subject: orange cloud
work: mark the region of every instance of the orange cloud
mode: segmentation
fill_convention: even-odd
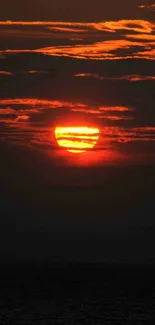
[[[17,32],[18,37],[23,34],[27,37],[48,38],[63,37],[70,38],[71,33],[79,33],[79,36],[83,36],[90,39],[90,44],[79,44],[58,46],[54,46],[36,49],[19,49],[15,50],[11,49],[0,51],[0,55],[7,53],[40,53],[45,55],[69,57],[73,58],[89,60],[112,60],[133,59],[142,58],[151,60],[155,59],[154,53],[155,41],[155,36],[153,33],[155,30],[155,24],[146,20],[121,20],[117,21],[93,22],[86,23],[81,22],[43,22],[1,21],[0,26],[10,26],[10,29],[3,29],[0,34],[5,37],[7,33],[15,36]],[[103,32],[117,33],[123,30],[133,32],[137,34],[122,35],[117,39],[103,40]],[[19,26],[32,26],[31,30],[26,29],[18,30]],[[44,30],[33,30],[33,26],[42,26]],[[120,55],[114,52],[122,50]],[[17,26],[16,30],[12,29],[12,26]],[[131,50],[132,53],[128,52],[125,50]],[[55,31],[59,31],[61,33],[55,33]],[[143,48],[140,52],[139,48]],[[135,51],[132,51],[133,47]],[[137,53],[135,52],[137,47]],[[79,38],[75,39],[75,41]]]
[[[40,73],[40,71],[32,70],[31,71],[27,71],[27,73],[31,74]]]
[[[39,49],[34,51],[35,52],[39,52],[44,54],[45,55],[71,57],[73,58],[91,60],[89,59],[98,60],[104,60],[104,59],[108,60],[113,59],[111,60],[118,59],[134,58],[140,57],[140,52],[130,55],[132,56],[126,56],[124,53],[124,56],[119,56],[116,54],[110,52],[116,51],[122,49],[129,49],[133,47],[144,47],[144,46],[143,42],[134,42],[130,41],[123,39],[125,40],[113,40],[101,42],[97,42],[93,44],[85,45],[63,46],[51,47]],[[150,51],[146,52],[145,58],[154,59],[155,59],[153,53],[150,48]],[[147,53],[150,53],[148,57]]]
[[[128,112],[133,110],[132,108],[122,107],[121,106],[107,107],[100,106],[94,109],[90,108],[91,107],[87,108],[83,109],[84,108],[79,109],[81,108],[75,108],[71,109],[71,111],[76,112],[83,112],[93,114],[102,114],[104,112]]]
[[[49,74],[50,72],[50,71],[36,70],[30,70],[28,71],[23,71],[22,74]],[[56,72],[53,71],[53,73],[57,74],[56,73]],[[52,71],[51,72],[52,74]]]
[[[143,57],[144,59],[155,60],[155,54],[154,43],[148,42],[150,43],[136,42],[123,39],[121,40],[113,40],[93,43],[93,44],[84,45],[80,45],[54,46],[50,47],[31,50],[7,50],[1,51],[1,54],[10,53],[40,53],[45,55],[61,57],[67,57],[80,59],[91,60],[116,60],[140,58]],[[127,55],[126,52],[123,55],[119,56],[113,51],[132,49],[133,47],[138,49],[138,52],[134,51],[131,55]],[[144,50],[139,51],[139,47],[142,47],[143,49],[148,48],[145,52]]]
[[[151,60],[155,60],[155,49],[152,49],[150,50],[138,52],[136,56],[134,57],[137,58],[139,59],[139,58]]]
[[[97,74],[89,73],[77,73],[79,74],[74,74],[75,77],[90,77],[99,78],[101,77]]]
[[[91,23],[70,22],[52,21],[17,21],[8,20],[4,21],[0,21],[0,26],[32,26],[46,26],[44,27],[51,26],[78,26],[80,27],[85,26],[89,26],[90,24]]]
[[[115,31],[120,30],[125,30],[134,31],[140,33],[151,33],[155,27],[155,24],[152,23],[148,21],[142,20],[120,20],[118,21],[109,21],[101,23],[98,23],[95,25],[97,30],[98,29],[101,30],[105,28],[105,27],[109,30]]]
[[[84,45],[64,46],[51,47],[42,49],[42,53],[49,55],[55,55],[59,56],[61,55],[66,56],[70,56],[78,58],[88,58],[90,59],[101,58],[104,56],[116,56],[113,54],[108,52],[119,50],[124,48],[126,49],[135,46],[141,46],[145,45],[141,42],[137,42],[137,43],[131,41],[125,40],[108,40],[110,41],[98,42],[97,42],[93,44]],[[40,50],[36,50],[37,53]]]
[[[27,121],[30,117],[31,116],[35,114],[40,114],[44,111],[48,109],[66,108],[71,109],[75,108],[75,107],[81,111],[85,108],[88,108],[88,105],[80,103],[69,102],[56,100],[49,100],[33,98],[18,98],[14,99],[0,99],[0,105],[3,106],[7,106],[5,109],[5,107],[0,108],[0,115],[4,115],[5,117],[7,114],[7,118],[5,118],[1,119],[1,122],[10,123],[14,122],[18,122],[22,120]],[[8,105],[17,105],[19,109],[15,109],[8,107]],[[12,117],[9,121],[8,119],[9,114],[11,117],[12,115],[16,116],[16,118],[12,120]],[[20,108],[20,106],[22,106],[25,105],[25,108]]]
[[[88,109],[90,108],[85,109],[81,108],[82,109],[78,108],[74,108],[70,110],[73,112],[78,112],[90,114],[96,114],[96,115],[100,114],[100,111],[97,109],[90,109],[92,108]]]
[[[114,32],[118,30],[128,30],[143,33],[151,33],[154,28],[155,28],[155,24],[145,20],[128,20],[122,19],[124,20],[115,21],[95,22],[88,22],[90,23],[83,22],[58,22],[60,21],[55,22],[35,21],[31,22],[25,21],[0,21],[0,26],[31,26],[60,27],[62,26],[62,28],[67,27],[69,30],[73,28],[73,30],[78,27],[83,27],[86,29],[92,29],[101,31],[105,31]]]
[[[119,106],[107,107],[102,107],[102,105],[99,109],[101,110],[99,111],[110,112],[128,112],[133,110],[133,108],[123,107]]]
[[[155,41],[155,35],[151,34],[152,35],[148,34],[126,34],[125,37],[133,39],[144,40],[151,41],[149,40],[154,41]]]
[[[143,9],[147,6],[145,5],[139,5],[138,8]]]
[[[147,127],[149,126],[143,127],[131,128],[119,127],[111,126],[113,127],[107,126],[106,126],[100,130],[100,133],[103,138],[108,140],[111,139],[111,141],[121,142],[122,143],[140,141],[155,141],[155,127]]]
[[[80,112],[88,114],[95,114],[100,119],[104,119],[116,121],[123,120],[132,120],[135,118],[132,116],[122,116],[116,115],[116,112],[120,113],[125,112],[133,111],[133,109],[131,108],[115,106],[113,107],[104,107],[100,106],[102,107],[97,107],[94,109],[90,107],[84,109],[76,108],[71,109],[72,112]],[[108,112],[109,113],[112,115],[107,115]],[[105,112],[106,114],[103,115],[103,112]]]
[[[8,115],[16,113],[15,112],[15,110],[9,107],[7,108],[0,108],[0,115]]]
[[[99,80],[127,80],[132,82],[141,81],[151,80],[155,80],[155,76],[150,76],[134,75],[127,75],[115,77],[101,76],[97,74],[86,73],[82,73],[80,74],[76,74],[73,76],[80,77],[88,77],[95,78]]]
[[[4,30],[6,29],[4,29],[0,30],[0,37],[2,38],[6,38],[6,37],[10,38],[11,37],[16,38],[20,37],[30,39],[48,39],[52,37],[53,38],[52,32],[44,31],[30,30],[24,29],[26,30],[14,29],[10,29],[12,28]]]
[[[87,31],[84,29],[73,28],[61,27],[48,27],[48,30],[56,31],[63,32],[78,33],[84,33]]]
[[[55,100],[51,100],[32,98],[18,98],[14,99],[14,98],[12,99],[0,99],[0,105],[27,105],[40,108],[46,108],[44,109],[51,108],[67,107],[71,108],[77,106],[82,108],[83,107],[87,107],[87,105],[80,103],[75,103],[63,101]]]
[[[0,71],[0,75],[12,75],[12,72],[6,71]]]
[[[155,80],[155,76],[147,76],[133,75],[129,75],[128,77],[127,75],[125,79],[133,82],[138,81],[154,80]]]
[[[138,8],[142,9],[155,10],[155,4],[146,4],[142,5],[139,5]]]
[[[17,118],[13,120],[13,122],[17,122],[28,121],[30,117],[26,115],[21,115],[23,116],[17,116]]]
[[[134,118],[131,116],[121,116],[120,113],[123,113],[133,111],[133,108],[129,107],[115,106],[111,107],[105,106],[91,106],[86,104],[61,101],[53,100],[49,100],[33,98],[19,98],[15,99],[0,99],[0,104],[2,107],[0,110],[0,115],[7,116],[4,118],[3,116],[3,122],[8,123],[17,123],[21,121],[28,121],[32,115],[36,114],[40,114],[44,112],[44,111],[48,109],[67,108],[72,112],[77,112],[87,114],[96,115],[97,118],[103,118],[109,120],[128,120]],[[13,108],[7,107],[10,105],[16,105],[19,107]],[[25,105],[25,108],[21,108],[20,106],[24,107],[22,106]],[[5,108],[2,106],[8,106]],[[12,116],[16,117],[12,119]],[[115,114],[118,113],[118,115]],[[2,123],[2,118],[1,121]]]
[[[3,118],[5,117],[1,118],[0,116],[0,123],[8,124],[8,125],[12,123],[14,121],[10,118]],[[0,132],[1,134],[1,130]]]
[[[130,116],[126,117],[128,116],[111,116],[101,115],[97,118],[101,119],[105,119],[113,121],[129,120],[133,120],[135,118]]]
[[[32,107],[27,111],[37,112],[36,113],[40,111],[37,109],[57,108],[66,107],[71,108],[72,111],[79,110],[85,110],[86,108],[86,112],[89,112],[89,107],[91,111],[92,110],[94,109],[94,110],[98,109],[98,112],[108,111],[109,112],[125,112],[133,110],[134,109],[126,107],[118,106],[109,107],[105,106],[106,107],[101,106],[95,107],[91,107],[86,104],[80,103],[74,102],[76,103],[63,101],[55,100],[51,100],[32,98],[15,98],[17,99],[11,98],[13,99],[0,99],[0,105],[24,105]],[[16,112],[16,111],[11,108],[2,108],[4,109],[0,109],[0,113],[3,114]],[[18,113],[20,112],[24,112],[27,110],[23,109],[18,109]]]

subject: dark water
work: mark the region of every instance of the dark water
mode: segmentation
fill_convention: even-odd
[[[0,324],[70,324],[153,324],[155,317],[155,284],[154,273],[155,269],[154,265],[141,265],[137,266],[133,265],[83,264],[56,264],[50,265],[38,263],[13,265],[9,264],[2,267],[1,272],[0,303]]]

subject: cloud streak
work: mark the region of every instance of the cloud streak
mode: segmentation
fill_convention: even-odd
[[[81,112],[99,115],[104,113],[102,112],[109,113],[115,113],[116,115],[116,112],[120,113],[129,112],[133,111],[133,108],[129,107],[115,106],[110,107],[106,106],[92,106],[85,104],[76,102],[72,102],[56,100],[49,100],[33,98],[18,98],[14,99],[0,99],[0,106],[4,108],[0,108],[0,115],[9,115],[24,114],[24,115],[29,113],[31,114],[35,114],[43,112],[43,111],[51,109],[51,110],[61,108],[67,109],[66,108],[70,109],[71,112]],[[12,107],[8,107],[8,105],[11,105]],[[24,108],[20,108],[23,107],[24,105]]]
[[[141,4],[143,5],[139,5],[138,8],[142,9],[146,9],[150,11],[155,11],[155,4]]]
[[[0,71],[0,75],[4,75],[8,76],[12,75],[12,72],[10,71]]]
[[[41,118],[35,122],[31,121],[31,117],[35,114],[46,113],[46,110],[53,109],[63,108],[66,110],[67,104],[71,112],[83,112],[87,114],[96,114],[99,120],[101,119],[114,122],[114,126],[106,126],[100,128],[100,147],[104,145],[105,141],[109,142],[126,143],[140,141],[155,141],[155,127],[151,127],[147,126],[143,127],[124,127],[116,126],[115,123],[124,120],[132,120],[134,116],[125,115],[125,113],[133,112],[133,108],[131,108],[120,106],[101,106],[91,107],[85,104],[53,100],[49,100],[33,98],[19,98],[15,99],[0,99],[0,123],[7,127],[2,128],[0,133],[7,138],[14,137],[17,131],[22,135],[23,140],[36,142],[39,136],[41,146],[46,142],[50,143],[52,141],[52,137],[50,141],[50,136],[53,125],[47,126],[46,122],[40,124]]]
[[[155,80],[155,76],[151,75],[153,76],[134,75],[128,75],[112,77],[106,76],[102,76],[98,74],[88,73],[81,73],[77,74],[74,74],[75,77],[79,77],[94,78],[100,80],[126,80],[132,82],[145,81],[150,80],[154,81]]]
[[[129,20],[123,19],[121,20],[116,21],[94,22],[87,23],[85,22],[62,22],[56,21],[58,22],[51,21],[53,22],[39,21],[35,21],[31,22],[27,21],[0,21],[0,26],[12,26],[10,27],[17,26],[38,26],[58,28],[67,28],[67,32],[72,29],[72,32],[77,32],[77,28],[79,29],[80,26],[80,33],[81,31],[81,27],[84,27],[86,31],[87,30],[91,29],[99,31],[104,31],[115,32],[119,30],[126,30],[133,31],[141,33],[151,33],[155,28],[155,24],[151,22],[144,20]],[[61,29],[58,30],[62,31]]]
[[[144,59],[155,60],[155,43],[149,43],[145,44],[142,42],[134,42],[127,40],[109,40],[111,41],[97,42],[92,44],[84,45],[80,45],[54,46],[31,50],[5,50],[1,51],[2,55],[10,53],[40,53],[44,55],[50,56],[63,57],[67,57],[76,59],[93,60],[113,60],[134,59],[138,59],[142,58]],[[131,54],[126,54],[126,50],[132,50],[134,47],[135,51]],[[122,50],[122,56],[114,52]],[[140,47],[143,50],[139,50]]]
[[[9,53],[40,53],[47,56],[66,57],[77,59],[92,60],[112,60],[135,59],[145,59],[154,60],[155,58],[154,52],[155,48],[155,25],[153,22],[145,20],[129,20],[123,19],[116,21],[111,21],[91,22],[87,23],[83,22],[61,22],[57,21],[53,22],[44,22],[40,21],[36,22],[20,21],[0,21],[0,37],[6,38],[6,36],[15,38],[17,36],[21,38],[25,37],[29,40],[36,39],[36,41],[49,39],[49,41],[53,42],[53,45],[48,47],[44,46],[31,48],[29,47],[13,49],[2,49],[0,53],[2,55],[6,55]],[[59,39],[64,39],[64,43],[56,44]]]

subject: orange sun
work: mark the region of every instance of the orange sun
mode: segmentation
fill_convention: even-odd
[[[97,128],[88,127],[84,126],[77,127],[69,127],[63,126],[65,127],[56,127],[55,130],[55,135],[57,142],[59,146],[65,148],[68,152],[77,153],[81,153],[93,148],[96,144],[99,138],[99,129]]]

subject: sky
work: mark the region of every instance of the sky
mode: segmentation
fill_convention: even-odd
[[[65,259],[89,261],[105,260],[116,261],[147,261],[154,255],[154,200],[153,196],[155,176],[154,166],[155,162],[155,12],[155,1],[125,0],[91,1],[64,1],[36,0],[18,1],[1,0],[0,21],[0,149],[1,153],[0,170],[0,186],[2,213],[0,232],[0,257],[4,258],[65,260]],[[84,153],[74,154],[58,146],[54,131],[56,126],[72,124],[83,123],[99,129],[99,139],[93,149]]]
[[[16,20],[40,20],[45,21],[50,20],[59,20],[84,21],[107,20],[123,18],[139,18],[145,14],[143,11],[139,12],[138,6],[144,3],[143,1],[137,0],[132,0],[128,1],[118,0],[117,1],[111,0],[107,1],[103,0],[96,0],[95,4],[87,0],[84,1],[80,0],[76,1],[68,0],[63,1],[63,0],[52,1],[48,0],[30,0],[24,1],[16,0],[12,1],[8,0],[1,0],[1,7],[0,20],[9,20],[7,19]],[[154,3],[151,1],[147,1],[144,5]]]

